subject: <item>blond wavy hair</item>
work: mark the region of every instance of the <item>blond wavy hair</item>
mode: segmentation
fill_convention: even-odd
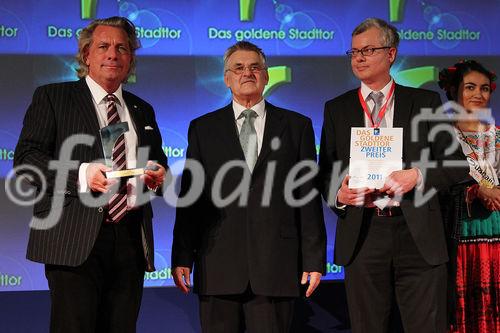
[[[86,63],[86,59],[89,47],[90,47],[93,41],[93,33],[98,26],[109,26],[119,28],[125,31],[127,35],[132,57],[130,68],[125,81],[126,82],[129,76],[135,72],[136,60],[135,51],[141,47],[140,42],[136,34],[136,30],[134,24],[126,18],[116,16],[108,18],[93,20],[87,27],[83,28],[79,36],[78,43],[78,53],[75,55],[78,62],[77,74],[80,79],[88,75],[89,69]]]

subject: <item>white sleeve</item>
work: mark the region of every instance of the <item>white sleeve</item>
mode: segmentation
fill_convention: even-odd
[[[79,190],[80,193],[89,192],[89,190],[86,178],[86,172],[88,167],[90,163],[82,163],[79,168],[78,180]]]
[[[340,190],[341,189],[339,189],[335,198],[334,207],[338,209],[343,210],[345,209],[347,205],[343,204],[341,205],[338,201],[338,197]]]
[[[418,174],[418,176],[416,184],[415,189],[419,191],[423,190],[424,186],[423,177],[422,173],[419,168],[417,168]]]

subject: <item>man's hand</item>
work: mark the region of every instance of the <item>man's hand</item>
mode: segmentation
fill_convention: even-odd
[[[411,168],[413,169],[394,171],[386,178],[384,186],[378,191],[381,193],[385,193],[390,196],[401,196],[410,191],[416,186],[418,181],[419,173],[417,168]]]
[[[364,206],[368,200],[368,196],[376,190],[373,189],[365,188],[349,189],[348,184],[350,178],[347,174],[343,181],[340,189],[337,196],[337,201],[342,204],[346,205],[357,206]]]
[[[100,192],[104,193],[108,192],[109,188],[118,181],[114,179],[107,179],[104,173],[108,171],[112,171],[112,169],[101,163],[90,163],[86,170],[86,178],[89,189],[95,192]]]
[[[478,195],[478,197],[486,208],[491,211],[500,210],[500,188],[496,187],[490,189],[483,186],[479,186],[477,197]]]
[[[306,291],[306,297],[310,297],[320,283],[321,278],[322,274],[318,272],[303,272],[301,282],[302,285],[305,285],[307,282],[309,276],[309,286]]]
[[[174,267],[173,277],[175,284],[182,292],[186,294],[189,293],[191,287],[190,278],[190,268],[188,267]]]
[[[164,183],[166,171],[164,167],[159,164],[149,161],[147,162],[147,167],[157,168],[155,169],[157,170],[151,169],[146,169],[144,175],[141,175],[142,179],[149,189],[155,189],[159,187]]]

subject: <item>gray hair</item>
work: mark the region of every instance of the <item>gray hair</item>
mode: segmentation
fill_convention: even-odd
[[[246,41],[240,41],[235,44],[231,46],[226,50],[224,55],[223,58],[224,66],[224,70],[227,70],[227,66],[229,58],[237,51],[241,50],[248,51],[252,51],[257,53],[261,59],[263,65],[265,66],[266,61],[266,57],[264,53],[261,48],[260,48],[256,45],[250,42]]]
[[[131,21],[123,17],[114,16],[109,18],[93,20],[87,27],[83,28],[79,36],[78,43],[78,52],[76,56],[79,66],[77,70],[77,74],[80,79],[88,75],[89,69],[86,63],[86,57],[89,48],[93,40],[93,33],[98,26],[109,26],[119,28],[125,31],[127,35],[132,57],[131,64],[127,78],[135,72],[136,59],[135,52],[141,46],[136,34],[135,26]]]
[[[355,36],[364,32],[374,27],[381,31],[381,40],[382,46],[392,47],[397,49],[400,39],[396,28],[392,25],[381,19],[377,18],[367,18],[356,27],[353,31],[351,36]]]

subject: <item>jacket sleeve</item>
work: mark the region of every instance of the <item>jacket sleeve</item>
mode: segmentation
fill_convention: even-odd
[[[192,268],[195,258],[197,250],[200,244],[200,233],[199,222],[204,210],[204,198],[202,193],[191,205],[178,205],[176,209],[176,214],[173,237],[171,260],[172,267],[188,267]],[[192,161],[197,162],[201,162],[198,139],[196,132],[196,122],[192,121],[189,127],[188,134],[188,146],[186,154],[186,163]],[[179,195],[179,200],[183,199],[193,186],[193,178],[191,173],[185,166],[181,180],[181,187]]]
[[[325,275],[326,265],[326,233],[322,208],[321,197],[317,189],[317,176],[309,181],[305,182],[300,188],[300,196],[304,197],[311,193],[316,193],[312,199],[307,201],[307,203],[300,207],[301,235],[302,261],[302,270],[306,272],[319,272]],[[316,149],[312,124],[309,118],[303,130],[300,145],[300,155],[299,159],[302,161],[312,161],[316,164]]]
[[[332,117],[333,113],[331,102],[327,102],[325,105],[324,116],[321,137],[319,158],[320,176],[319,186],[324,199],[332,210],[339,216],[345,216],[346,212],[346,209],[336,208],[335,203],[339,187],[332,183],[332,174],[334,171],[334,165],[340,165],[341,161],[339,159],[335,139],[335,129],[334,122]],[[342,170],[337,170],[342,174]]]

